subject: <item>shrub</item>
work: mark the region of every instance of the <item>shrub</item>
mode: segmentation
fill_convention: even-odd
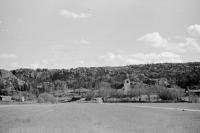
[[[114,90],[112,90],[109,92],[109,96],[112,98],[116,98],[117,97],[117,93],[116,90],[112,89]]]
[[[122,90],[118,90],[120,91],[117,91],[117,97],[122,99],[123,97],[124,99],[124,95],[125,96],[123,91]]]
[[[53,104],[55,103],[55,97],[52,95],[48,93],[41,93],[38,97],[38,101],[37,99],[38,103],[45,103],[49,102]]]
[[[10,99],[17,101],[21,101],[20,98],[20,97],[24,96],[20,93],[21,94],[14,92],[11,97],[13,97]]]
[[[44,99],[42,97],[38,97],[37,102],[40,103],[44,103]]]
[[[196,103],[200,102],[199,96],[193,95],[190,96],[190,101],[194,103]]]
[[[22,92],[23,97],[24,95],[25,101],[28,101],[36,99],[35,98],[35,96],[33,94],[25,92]]]
[[[13,95],[12,94],[9,90],[0,90],[0,95],[9,96]]]
[[[93,100],[95,96],[95,93],[92,91],[88,91],[86,94],[86,99],[84,100],[88,101]]]
[[[159,97],[163,100],[174,100],[175,98],[174,91],[167,88],[164,88],[160,90]]]

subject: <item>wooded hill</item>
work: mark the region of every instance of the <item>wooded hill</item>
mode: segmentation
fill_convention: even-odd
[[[37,94],[45,92],[51,92],[55,90],[77,89],[81,88],[92,89],[98,89],[98,85],[102,82],[106,82],[110,84],[111,88],[115,89],[119,87],[123,83],[124,79],[129,78],[131,82],[131,87],[134,87],[135,83],[140,83],[144,84],[151,85],[159,84],[163,86],[170,87],[176,85],[184,89],[188,86],[191,89],[200,89],[200,62],[191,62],[189,63],[162,63],[154,64],[134,65],[115,67],[94,67],[86,68],[84,67],[68,69],[35,69],[37,70],[23,68],[9,71],[4,70],[0,69],[0,89],[4,90],[8,89],[15,90],[27,91],[33,94]]]

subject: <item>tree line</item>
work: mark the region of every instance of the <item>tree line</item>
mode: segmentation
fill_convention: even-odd
[[[100,86],[99,85],[100,83],[105,82],[109,83],[112,89],[119,89],[125,79],[130,78],[132,88],[134,88],[136,83],[141,83],[145,84],[149,86],[155,86],[158,81],[161,86],[171,86],[176,85],[183,89],[187,88],[188,86],[192,89],[198,89],[200,85],[200,62],[191,62],[187,63],[160,63],[154,64],[132,65],[116,67],[94,67],[86,68],[84,67],[68,69],[41,69],[39,68],[35,70],[23,68],[9,71],[18,78],[10,82],[15,90],[27,91],[35,95],[39,95],[41,93],[47,92],[47,93],[58,90],[74,89],[85,88],[91,90],[98,90]],[[2,80],[9,80],[1,78],[0,89],[5,89],[8,85]],[[17,84],[19,80],[24,82],[24,84]]]

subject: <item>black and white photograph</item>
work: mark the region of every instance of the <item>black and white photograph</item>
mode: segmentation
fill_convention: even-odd
[[[200,0],[0,0],[0,133],[200,133]]]

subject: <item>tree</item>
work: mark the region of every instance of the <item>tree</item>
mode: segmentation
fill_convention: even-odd
[[[112,89],[109,94],[110,97],[112,98],[116,98],[117,96],[117,92],[113,89]]]
[[[159,92],[159,97],[163,100],[174,100],[175,98],[174,91],[170,89],[166,88],[162,88],[160,94]]]
[[[101,82],[99,85],[98,92],[99,96],[100,96],[105,100],[103,101],[107,101],[107,98],[110,93],[111,89],[112,90],[109,83],[105,82]]]
[[[86,94],[86,99],[84,100],[91,101],[89,100],[94,100],[95,96],[95,93],[92,91],[88,91]]]
[[[137,96],[136,91],[135,93],[135,89],[131,89],[128,91],[129,99],[130,97],[130,102],[131,102],[133,97]]]
[[[118,90],[120,91],[117,91],[117,95],[121,100],[121,102],[123,97],[124,99],[124,92],[122,90]]]
[[[154,85],[155,89],[154,90],[156,94],[157,101],[158,101],[160,92],[162,91],[163,87],[158,84]]]
[[[134,92],[139,98],[139,102],[141,102],[141,95],[145,94],[144,85],[143,83],[137,83],[134,87]]]
[[[18,90],[19,86],[17,78],[15,79],[14,80],[12,84],[15,90]]]
[[[150,86],[148,85],[146,85],[144,89],[144,94],[146,94],[148,98],[149,103],[150,101],[150,95],[152,95],[152,92],[154,91],[152,91]]]

